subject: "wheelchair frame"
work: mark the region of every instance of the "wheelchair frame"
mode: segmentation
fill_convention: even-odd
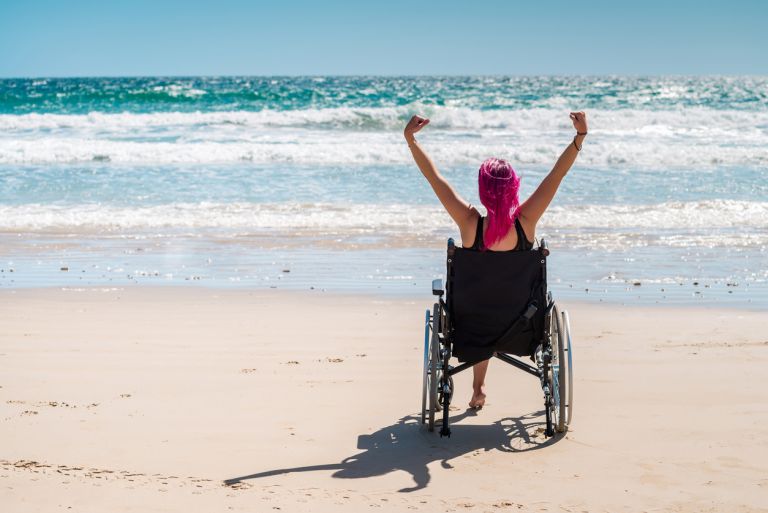
[[[573,396],[572,369],[572,352],[568,311],[560,312],[550,292],[546,292],[547,302],[543,336],[533,357],[535,365],[530,364],[513,355],[502,353],[493,353],[496,358],[539,379],[543,391],[546,421],[545,436],[550,437],[566,431],[572,419]],[[440,436],[450,436],[449,417],[449,407],[454,389],[453,376],[473,366],[476,362],[466,362],[454,367],[449,362],[452,356],[453,335],[449,310],[443,298],[444,292],[441,279],[432,282],[432,294],[438,296],[438,302],[433,305],[433,312],[426,310],[425,329],[424,364],[422,394],[422,424],[427,423],[429,431],[434,431],[435,416],[439,408],[443,414]],[[448,240],[447,276],[448,293],[450,294],[453,256],[456,250],[453,238]],[[543,239],[538,249],[532,250],[540,252],[544,284],[546,288],[546,258],[549,254],[546,243]]]

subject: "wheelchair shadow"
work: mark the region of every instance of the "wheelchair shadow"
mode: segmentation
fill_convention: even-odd
[[[358,437],[357,448],[363,450],[336,463],[269,470],[225,480],[224,484],[230,486],[244,481],[300,472],[333,471],[332,478],[355,479],[375,477],[402,470],[412,475],[414,486],[400,489],[399,492],[411,492],[426,488],[430,480],[429,463],[440,460],[442,468],[453,468],[451,460],[468,453],[496,450],[507,452],[523,452],[540,449],[552,445],[562,438],[562,433],[548,439],[543,435],[545,424],[542,410],[519,417],[510,417],[499,420],[490,425],[459,425],[461,420],[477,414],[473,409],[451,417],[452,438],[440,438],[437,431],[430,433],[421,424],[419,416],[406,416],[372,434],[363,434]]]

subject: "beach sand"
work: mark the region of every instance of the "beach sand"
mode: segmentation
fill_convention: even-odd
[[[710,308],[645,307],[567,303],[574,331],[575,397],[573,427],[564,437],[543,438],[542,393],[537,380],[498,361],[490,363],[487,406],[478,413],[467,412],[471,371],[457,375],[452,438],[443,439],[419,425],[424,312],[433,299],[333,295],[319,291],[219,290],[202,288],[131,287],[109,290],[30,289],[0,292],[0,503],[4,512],[69,511],[320,511],[768,511],[768,388],[764,377],[768,356],[768,313]]]

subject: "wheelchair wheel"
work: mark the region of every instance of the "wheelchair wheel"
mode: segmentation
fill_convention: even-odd
[[[439,335],[441,327],[441,318],[440,305],[435,303],[431,320],[431,332],[429,338],[429,346],[426,350],[425,375],[425,390],[427,406],[426,414],[429,431],[434,431],[435,417],[436,412],[439,407],[439,398],[438,394],[439,382],[438,369],[439,347]]]
[[[572,356],[571,333],[569,316],[567,311],[563,311],[562,316],[564,332],[564,347],[565,357],[564,364],[567,376],[565,380],[567,392],[564,396],[567,400],[566,405],[566,411],[567,413],[565,421],[566,426],[571,425],[573,406],[573,371]]]
[[[430,339],[430,323],[431,319],[429,310],[427,309],[425,313],[424,338],[423,370],[422,396],[421,411],[421,423],[424,424],[426,420],[427,406],[427,392],[429,383],[428,376],[430,357],[429,359]]]
[[[558,432],[564,432],[567,427],[566,419],[567,395],[566,384],[568,380],[568,370],[565,353],[564,323],[563,318],[556,304],[551,315],[551,361],[548,374],[549,385],[552,396],[551,410],[553,428]]]
[[[446,401],[450,404],[454,387],[453,376],[448,376],[447,381],[448,386],[447,390],[442,386],[439,387],[438,392],[438,406],[442,409]]]

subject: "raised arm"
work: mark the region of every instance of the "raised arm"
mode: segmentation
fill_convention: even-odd
[[[588,130],[585,112],[571,112],[570,116],[577,133],[572,142],[563,152],[548,175],[544,179],[536,190],[520,207],[520,216],[527,234],[532,238],[537,222],[546,210],[556,193],[562,180],[573,164],[582,146],[583,141]]]
[[[460,197],[450,184],[439,172],[432,161],[420,146],[415,139],[415,134],[429,123],[429,119],[414,115],[404,129],[404,135],[416,164],[429,183],[442,204],[461,230],[469,219],[472,211],[470,205]]]

